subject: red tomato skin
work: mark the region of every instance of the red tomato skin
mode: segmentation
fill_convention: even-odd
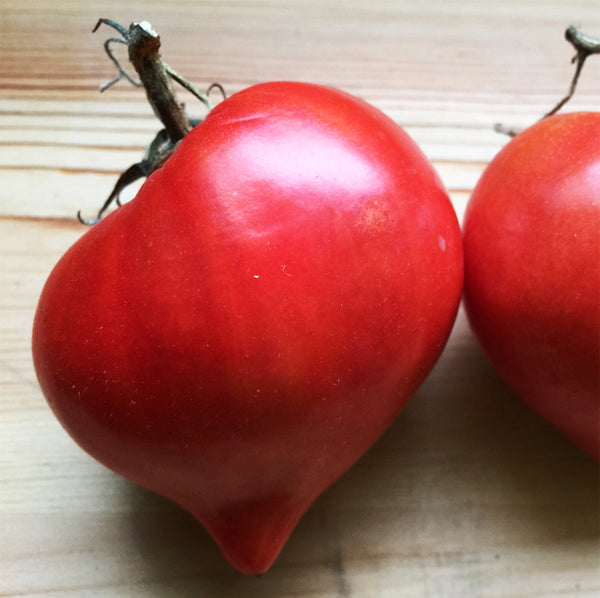
[[[524,131],[508,143],[488,166],[473,192],[466,210],[463,226],[465,261],[464,302],[472,328],[499,374],[524,402],[586,451],[600,460],[600,112],[561,114],[547,118]]]
[[[444,347],[455,317],[462,288],[462,243],[457,219],[440,180],[414,142],[398,126],[373,107],[343,92],[308,84],[280,82],[255,86],[228,98],[185,138],[168,162],[147,180],[136,197],[92,228],[58,262],[42,292],[33,327],[34,364],[42,390],[61,424],[84,449],[111,469],[183,506],[203,523],[233,565],[244,573],[260,573],[270,566],[301,516],[315,499],[378,439],[426,376]]]

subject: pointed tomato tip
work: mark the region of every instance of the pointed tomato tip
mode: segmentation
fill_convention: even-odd
[[[220,531],[208,528],[209,532],[221,550],[228,562],[238,571],[246,575],[259,575],[268,571],[278,557],[292,530],[286,531],[264,529],[248,535],[247,530],[239,530],[237,534],[231,531],[224,534]]]
[[[222,550],[225,557],[230,564],[239,572],[248,576],[257,576],[266,573],[271,567],[277,558],[279,552],[273,555],[266,556],[252,555],[235,555],[229,554]]]
[[[292,523],[281,522],[278,526],[267,523],[262,527],[246,526],[236,526],[217,529],[213,526],[206,526],[209,532],[230,564],[241,573],[248,575],[257,575],[262,574],[269,570],[279,555],[294,527],[296,520]]]
[[[247,575],[258,575],[266,572],[274,563],[297,523],[306,510],[308,504],[294,504],[289,497],[276,496],[235,505],[220,511],[218,515],[209,519],[202,517],[197,517],[203,524],[231,565],[240,572]]]

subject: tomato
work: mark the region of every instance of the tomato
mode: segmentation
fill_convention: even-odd
[[[518,135],[505,146],[485,170],[470,199],[463,223],[465,262],[465,305],[473,330],[500,375],[523,401],[581,447],[600,459],[600,112],[563,114],[546,118]]]
[[[462,244],[458,222],[448,197],[430,163],[404,131],[374,107],[344,92],[309,84],[282,82],[258,85],[233,95],[211,111],[182,141],[166,164],[147,179],[135,199],[118,209],[80,238],[57,263],[42,292],[33,327],[33,358],[41,388],[60,422],[82,447],[107,467],[183,506],[203,524],[235,567],[246,573],[264,572],[273,562],[298,520],[319,494],[352,465],[381,435],[429,372],[443,348],[454,321],[462,288]]]

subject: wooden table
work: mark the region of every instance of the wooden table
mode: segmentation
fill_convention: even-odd
[[[600,35],[600,12],[597,0],[486,0],[258,1],[86,2],[38,0],[1,0],[0,191],[1,290],[0,295],[0,596],[173,598],[252,597],[469,598],[596,597],[600,595],[598,465],[528,411],[505,387],[484,359],[461,312],[447,348],[434,371],[381,441],[308,511],[271,571],[262,577],[248,578],[232,570],[203,529],[176,507],[109,472],[77,448],[51,414],[36,383],[30,356],[30,330],[38,293],[54,262],[86,229],[75,220],[77,210],[92,216],[124,167],[138,160],[158,126],[141,91],[122,81],[100,96],[97,85],[115,74],[101,47],[110,30],[90,33],[98,17],[110,17],[127,26],[133,20],[149,20],[162,35],[164,60],[202,87],[219,80],[230,93],[259,81],[282,79],[306,80],[340,87],[367,99],[403,125],[429,155],[446,183],[459,216],[482,169],[507,139],[492,130],[495,122],[521,127],[533,122],[565,93],[572,71],[572,48],[561,37],[570,22],[593,34]],[[591,57],[570,110],[600,108],[600,59]]]

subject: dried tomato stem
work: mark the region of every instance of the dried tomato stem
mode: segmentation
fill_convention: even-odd
[[[593,38],[582,33],[573,26],[569,26],[565,32],[565,38],[573,45],[577,53],[571,62],[576,63],[576,68],[567,95],[560,100],[551,110],[542,116],[542,119],[555,114],[571,99],[575,92],[578,81],[584,64],[587,58],[593,54],[600,54],[600,40]],[[498,122],[494,127],[495,131],[511,137],[518,135],[520,130],[506,126]]]
[[[550,116],[554,114],[568,102],[574,94],[582,68],[587,58],[591,55],[600,53],[600,40],[595,39],[585,35],[572,26],[569,26],[565,33],[565,37],[575,48],[577,53],[573,60],[576,65],[576,69],[569,88],[567,95],[558,102],[544,117]]]
[[[125,38],[128,46],[129,58],[136,71],[145,89],[149,101],[155,113],[163,124],[172,142],[177,144],[191,129],[191,125],[181,106],[176,99],[169,75],[160,58],[160,37],[146,21],[138,23],[132,23]]]
[[[102,92],[123,78],[136,86],[144,87],[149,101],[157,117],[162,121],[164,128],[157,134],[147,150],[143,159],[122,173],[109,196],[95,218],[86,219],[78,212],[77,217],[83,223],[89,225],[97,224],[114,200],[120,206],[120,192],[130,184],[140,178],[149,176],[153,171],[161,167],[170,156],[179,143],[200,121],[188,118],[176,98],[171,79],[176,81],[200,100],[210,111],[211,105],[208,96],[213,86],[204,94],[161,60],[159,52],[160,46],[159,37],[148,22],[132,23],[128,29],[109,19],[99,19],[93,31],[97,30],[101,24],[106,24],[116,30],[122,37],[107,39],[104,45],[106,53],[117,68],[117,76],[100,88]],[[134,80],[121,65],[112,53],[110,45],[114,43],[127,44],[130,60],[140,78],[140,82]],[[216,85],[225,97],[225,93],[220,85]]]

